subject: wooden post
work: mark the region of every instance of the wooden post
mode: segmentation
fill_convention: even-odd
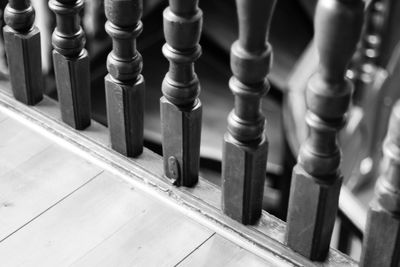
[[[7,25],[3,29],[5,45],[5,49],[7,54],[10,76],[12,90],[15,98],[24,103],[30,105],[34,105],[42,100],[43,83],[41,58],[40,35],[38,28],[34,26],[35,12],[29,0],[10,0],[4,11],[4,18]]]
[[[355,104],[364,103],[366,99],[371,93],[368,89],[374,78],[376,71],[376,64],[380,56],[380,50],[382,43],[382,35],[385,24],[387,13],[387,1],[383,0],[371,0],[365,12],[365,20],[363,32],[358,49],[353,59],[350,78],[354,81],[355,90],[353,100]],[[373,133],[375,125],[371,122],[372,118],[367,118],[367,133]],[[371,147],[372,140],[369,140],[367,145]],[[367,103],[368,105],[372,103]]]
[[[80,18],[79,13],[83,6],[83,0],[49,0],[49,8],[55,13],[57,25],[53,33],[52,42],[54,48],[53,53],[53,58],[58,96],[60,104],[62,118],[64,122],[76,129],[83,129],[90,125],[91,119],[89,58],[86,49],[84,49],[85,39],[84,33],[80,23]]]
[[[264,130],[265,118],[261,111],[261,99],[267,92],[270,86],[266,77],[270,69],[272,53],[272,49],[266,40],[275,4],[275,0],[261,1],[236,0],[239,23],[239,39],[231,46],[231,67],[233,75],[229,83],[230,88],[235,96],[235,107],[228,117],[228,130],[224,137],[222,171],[222,207],[225,214],[244,224],[254,224],[261,216],[264,183],[266,176],[266,167],[268,148],[268,142]]]
[[[393,109],[389,124],[388,132],[383,147],[384,156],[382,172],[376,184],[375,193],[375,198],[371,204],[368,214],[366,232],[364,238],[363,251],[361,259],[360,266],[366,267],[370,266],[389,267],[400,265],[400,103],[398,100]]]
[[[306,101],[308,109],[306,121],[310,129],[310,133],[300,150],[297,164],[294,168],[290,195],[286,237],[287,243],[290,247],[304,256],[312,260],[324,260],[328,252],[338,205],[338,201],[342,178],[339,168],[341,157],[341,153],[337,141],[337,133],[344,125],[346,112],[350,103],[353,86],[349,80],[345,78],[348,63],[354,53],[360,34],[363,22],[364,2],[360,0],[320,0],[317,6],[315,22],[315,39],[319,54],[320,62],[318,70],[310,79],[306,93]]]
[[[163,96],[160,100],[163,146],[164,168],[165,175],[177,186],[192,186],[196,184],[198,180],[200,153],[202,106],[198,96],[200,92],[200,86],[197,76],[194,71],[194,62],[201,56],[201,49],[199,42],[202,26],[202,12],[198,7],[198,0],[169,0],[169,6],[164,11],[164,32],[166,43],[163,47],[163,53],[170,63],[169,71],[166,75],[162,85]]]
[[[105,78],[106,95],[108,124],[110,131],[111,144],[113,149],[126,156],[132,157],[140,155],[143,150],[143,128],[145,85],[143,77],[140,73],[142,69],[142,58],[140,54],[136,49],[136,39],[140,34],[143,27],[140,20],[142,13],[142,0],[129,0],[125,1],[111,0],[105,0],[105,12],[108,20],[106,23],[106,31],[111,36],[113,43],[113,49],[107,59],[107,68],[109,73]]]

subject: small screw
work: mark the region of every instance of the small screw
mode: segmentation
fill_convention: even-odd
[[[168,158],[168,168],[170,176],[169,177],[173,182],[173,184],[177,184],[179,177],[179,164],[177,160],[174,156],[172,156]]]

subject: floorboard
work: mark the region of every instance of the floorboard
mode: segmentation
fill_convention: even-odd
[[[194,252],[190,255],[177,266],[182,267],[191,267],[195,266],[202,267],[211,266],[238,267],[275,266],[274,262],[269,262],[245,250],[239,246],[224,238],[217,234],[213,236]]]
[[[58,106],[53,102],[45,101],[33,108],[27,107],[0,93],[1,110],[6,113],[5,117],[0,116],[0,193],[0,227],[4,226],[0,235],[0,266],[173,266],[189,264],[193,266],[246,265],[286,266],[289,262],[302,266],[314,265],[284,247],[281,238],[285,230],[282,222],[265,213],[258,226],[246,227],[232,221],[220,214],[220,193],[218,188],[201,179],[194,189],[177,188],[166,182],[162,175],[162,162],[160,157],[145,149],[143,155],[134,159],[128,159],[108,149],[107,129],[96,124],[81,133],[73,130],[42,113],[44,109],[58,115]],[[327,267],[339,262],[343,266],[352,265],[351,261],[332,250]],[[84,159],[91,160],[92,165]]]
[[[36,154],[50,146],[51,142],[43,136],[39,135],[27,127],[13,119],[4,119],[0,124],[0,175],[1,175],[13,169]],[[0,117],[4,116],[3,113]]]
[[[38,153],[15,168],[0,176],[0,240],[2,240],[31,220],[35,218],[69,194],[86,183],[92,178],[102,172],[102,169],[78,157],[72,153],[56,145],[51,145],[46,149]]]
[[[210,237],[214,233],[159,201],[151,199],[146,195],[107,173],[103,173],[76,192],[11,236],[0,244],[0,257],[4,266],[68,266],[74,263],[78,266],[151,266],[172,266]]]

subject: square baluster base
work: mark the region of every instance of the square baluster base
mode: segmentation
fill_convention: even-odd
[[[179,108],[164,97],[160,98],[160,105],[162,129],[162,138],[164,166],[164,173],[175,185],[180,186],[193,187],[198,181],[199,166],[200,156],[201,126],[202,120],[202,106],[200,101],[197,101],[193,107],[186,109]]]
[[[67,58],[54,50],[53,53],[53,57],[58,97],[60,104],[62,120],[72,127],[78,130],[84,129],[90,125],[91,121],[90,81],[89,59],[86,50],[83,50],[82,54],[77,58]]]
[[[255,224],[261,215],[264,185],[266,177],[266,168],[268,148],[268,142],[265,136],[258,145],[247,146],[239,143],[228,133],[224,137],[222,171],[222,206],[223,212],[232,218],[244,224]]]
[[[41,58],[40,35],[39,30],[35,27],[29,32],[25,34],[21,34],[17,33],[7,25],[3,28],[5,47],[9,68],[11,85],[14,97],[21,102],[28,105],[35,105],[43,99],[43,82]]]
[[[135,157],[139,155],[143,152],[143,128],[145,92],[145,83],[143,77],[140,75],[137,81],[130,84],[124,84],[116,82],[109,74],[105,78],[107,113],[108,125],[110,132],[111,145],[113,149],[122,154],[129,157]]]
[[[367,228],[364,238],[364,248],[360,263],[360,266],[366,267],[379,266],[398,266],[400,263],[400,217],[392,214],[384,210],[375,203],[373,203],[368,213]]]
[[[306,257],[312,260],[321,261],[325,260],[328,252],[332,233],[338,206],[338,202],[342,181],[341,177],[332,177],[329,183],[319,183],[317,179],[307,174],[299,165],[294,167],[291,188],[287,220],[286,242],[289,247]]]

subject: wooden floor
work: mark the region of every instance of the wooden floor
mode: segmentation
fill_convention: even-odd
[[[108,172],[48,139],[12,118],[0,113],[0,266],[189,266],[273,266],[273,263],[259,257],[242,248],[175,209]]]

